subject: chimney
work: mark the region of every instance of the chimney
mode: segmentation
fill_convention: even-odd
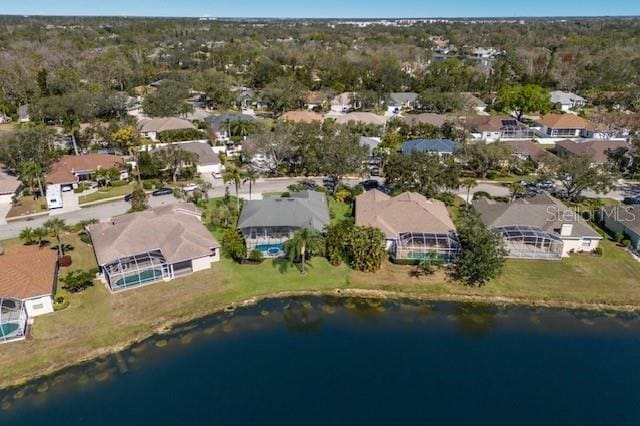
[[[566,237],[571,236],[573,227],[573,224],[567,223],[561,225],[561,229],[560,234],[561,237]]]

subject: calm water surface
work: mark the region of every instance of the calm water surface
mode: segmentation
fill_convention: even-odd
[[[0,391],[0,425],[252,425],[256,424],[325,425],[341,424],[352,425],[446,424],[459,425],[535,425],[548,424],[640,425],[640,317],[619,315],[447,303],[380,302],[357,299],[300,298],[268,301],[251,308],[221,314],[180,327],[167,336],[157,336],[122,353],[79,366],[22,388]]]

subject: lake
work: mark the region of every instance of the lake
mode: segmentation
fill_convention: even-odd
[[[167,335],[156,336],[115,355],[71,368],[21,388],[0,391],[0,425],[252,425],[357,425],[440,424],[465,425],[549,425],[553,424],[640,425],[640,317],[629,314],[610,314],[548,309],[504,308],[478,304],[384,301],[316,297],[269,300],[251,307],[225,312],[178,327]]]

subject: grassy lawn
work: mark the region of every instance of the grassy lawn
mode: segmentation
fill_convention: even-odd
[[[335,223],[347,218],[351,218],[353,216],[352,209],[352,204],[347,202],[343,202],[343,203],[336,201],[334,197],[328,196],[330,215],[331,213],[331,222]]]
[[[34,200],[33,196],[24,196],[19,198],[17,204],[12,206],[6,217],[10,218],[39,213],[45,212],[47,211],[46,202],[45,198],[42,197]]]
[[[93,193],[85,195],[81,195],[79,198],[79,204],[84,204],[88,203],[102,200],[110,198],[122,196],[123,197],[127,194],[131,192],[135,189],[135,183],[130,183],[122,186],[109,187],[105,189],[101,189]]]

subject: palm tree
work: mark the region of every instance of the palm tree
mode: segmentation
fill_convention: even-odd
[[[72,114],[67,114],[63,120],[63,127],[65,132],[70,135],[72,142],[74,150],[75,156],[79,155],[78,147],[77,144],[76,135],[80,128],[78,117]]]
[[[61,258],[64,256],[64,249],[62,241],[62,237],[63,233],[67,230],[67,226],[64,220],[58,218],[54,218],[46,221],[43,225],[44,229],[46,229],[50,235],[56,238],[57,243],[58,247],[58,257]]]
[[[199,186],[199,189],[202,193],[205,200],[209,200],[209,196],[208,192],[213,188],[213,184],[207,181],[203,181]]]
[[[26,227],[20,232],[19,237],[22,241],[24,241],[26,245],[30,245],[34,243],[34,242],[37,238],[35,234],[35,230],[34,229],[30,227]]]
[[[249,121],[245,120],[237,120],[230,124],[230,126],[233,130],[233,133],[243,138],[247,136],[248,135],[251,128],[251,124]]]
[[[236,202],[238,210],[240,209],[239,192],[239,187],[242,181],[243,176],[241,172],[238,168],[234,167],[226,170],[223,175],[223,182],[225,183],[229,182],[233,182],[235,187],[236,198]]]
[[[467,189],[467,194],[466,201],[468,205],[470,201],[470,192],[473,187],[477,186],[477,181],[473,178],[467,178],[463,180],[462,179],[461,186]]]
[[[243,184],[249,183],[249,200],[253,199],[252,198],[252,186],[256,181],[259,176],[258,172],[254,169],[252,168],[248,168],[244,174]]]
[[[305,274],[305,268],[306,258],[308,253],[321,253],[324,248],[324,240],[321,234],[312,229],[303,228],[297,231],[292,238],[285,243],[285,250],[290,262],[293,262],[296,258],[301,258],[301,274]]]
[[[44,195],[44,192],[42,184],[42,179],[44,172],[43,167],[34,161],[26,161],[20,166],[20,170],[19,174],[21,180],[35,195],[34,186],[37,186],[40,196]]]
[[[38,227],[33,230],[33,236],[37,239],[39,247],[43,245],[44,238],[47,237],[48,233],[47,229],[43,227]]]
[[[525,187],[519,182],[513,182],[509,184],[509,188],[511,192],[511,197],[510,201],[513,202],[518,194],[524,193],[525,191]]]

